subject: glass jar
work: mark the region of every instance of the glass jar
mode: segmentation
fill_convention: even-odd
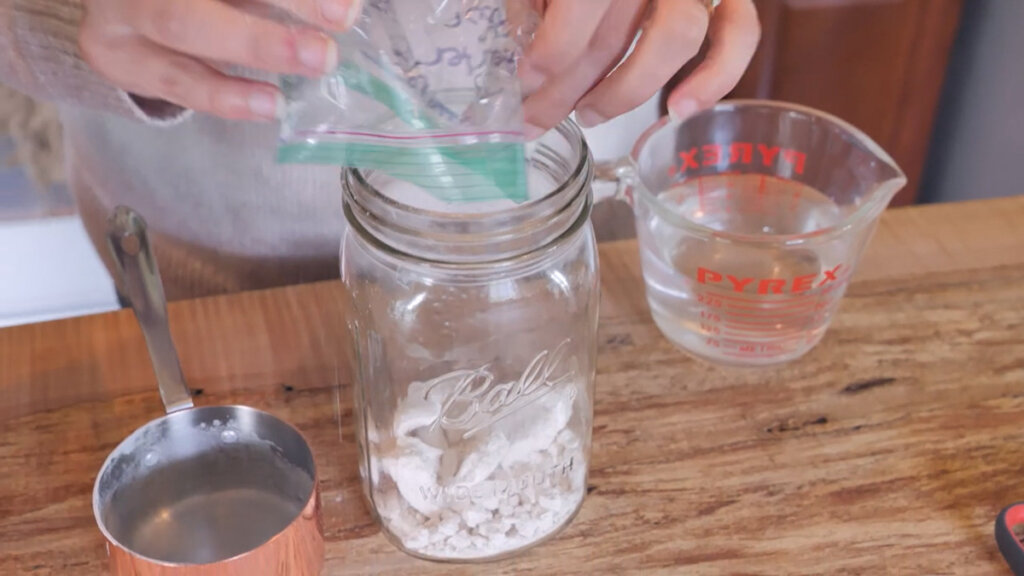
[[[554,536],[574,518],[586,493],[592,425],[599,291],[596,245],[590,219],[592,166],[589,152],[578,127],[567,121],[527,149],[531,185],[546,187],[539,199],[496,211],[452,214],[413,208],[391,197],[388,180],[381,174],[347,171],[343,176],[345,213],[349,226],[342,247],[342,277],[349,296],[347,320],[350,333],[355,395],[355,416],[364,491],[384,533],[401,549],[417,557],[449,561],[487,560],[506,556]]]

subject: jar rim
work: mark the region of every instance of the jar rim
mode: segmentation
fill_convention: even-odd
[[[435,264],[495,263],[534,253],[564,238],[564,233],[573,231],[579,227],[572,224],[577,220],[589,218],[591,200],[588,186],[593,177],[593,164],[590,151],[582,132],[572,120],[566,119],[537,142],[554,135],[569,145],[571,152],[565,154],[565,176],[551,176],[557,183],[541,196],[518,205],[486,212],[452,213],[421,208],[400,202],[379,190],[369,179],[373,172],[350,168],[341,172],[344,214],[351,227],[367,240],[395,255]],[[447,249],[451,258],[436,258]]]
[[[563,232],[543,244],[539,245],[528,251],[489,260],[457,261],[452,261],[423,257],[399,250],[384,242],[357,223],[353,223],[354,219],[350,214],[350,208],[346,205],[343,210],[350,221],[350,227],[353,231],[357,232],[362,240],[367,242],[391,258],[410,263],[426,264],[439,269],[468,270],[483,268],[492,269],[498,265],[514,268],[521,263],[528,263],[534,260],[539,254],[547,252],[553,249],[560,243],[576,235],[589,219],[593,205],[593,201],[588,194],[585,199],[585,205],[579,214]]]
[[[396,201],[392,197],[382,194],[364,176],[365,171],[357,168],[349,168],[342,170],[341,177],[344,185],[345,174],[351,174],[361,186],[380,195],[383,201],[393,205],[399,211],[440,219],[464,220],[468,218],[498,217],[519,211],[528,206],[540,204],[561,192],[579,177],[586,170],[590,154],[589,146],[586,141],[582,131],[575,122],[568,118],[551,130],[561,133],[571,143],[579,142],[578,156],[571,174],[549,192],[538,198],[530,200],[522,204],[487,212],[471,213],[461,213],[445,212],[419,208]]]

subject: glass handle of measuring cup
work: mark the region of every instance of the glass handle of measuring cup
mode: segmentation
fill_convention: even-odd
[[[595,204],[611,200],[620,200],[633,205],[632,190],[637,181],[637,176],[634,164],[630,158],[625,157],[615,160],[596,163],[594,174],[593,191]]]

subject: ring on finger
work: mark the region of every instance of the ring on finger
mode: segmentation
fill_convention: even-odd
[[[722,1],[723,0],[701,0],[701,2],[704,6],[708,12],[709,16],[713,16],[715,10]]]

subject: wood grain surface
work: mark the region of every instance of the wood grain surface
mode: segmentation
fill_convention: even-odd
[[[779,370],[727,370],[699,363],[670,346],[650,321],[643,294],[636,245],[631,241],[601,246],[603,298],[597,404],[590,493],[578,518],[560,537],[513,560],[487,565],[454,566],[428,563],[401,554],[382,537],[361,500],[352,430],[350,387],[341,349],[343,294],[335,282],[173,303],[170,317],[187,377],[199,393],[196,404],[242,403],[265,409],[298,425],[312,443],[322,478],[327,574],[908,574],[1007,574],[994,543],[991,524],[1001,506],[1024,498],[1024,429],[1019,425],[1024,411],[1024,198],[889,210],[824,341],[806,357]],[[107,453],[132,430],[162,412],[141,335],[129,311],[0,330],[0,574],[105,574],[106,558],[90,505],[91,484]]]

